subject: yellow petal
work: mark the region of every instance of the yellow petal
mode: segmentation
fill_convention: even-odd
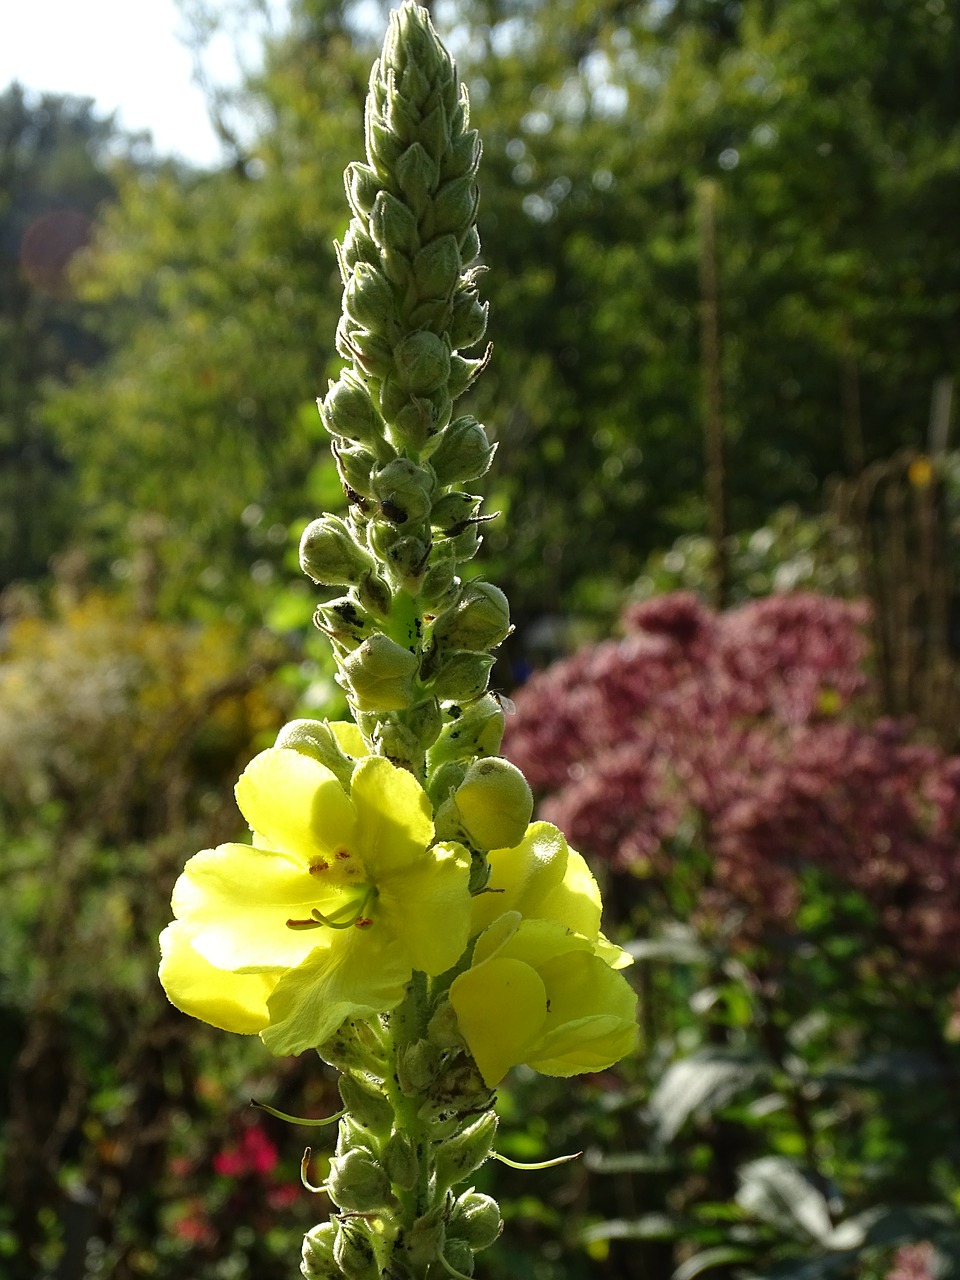
[[[539,907],[544,898],[562,883],[567,861],[568,849],[565,839],[556,827],[544,822],[530,824],[522,842],[514,848],[493,850],[487,855],[492,873],[487,887],[498,892],[478,895],[474,900],[471,934],[477,934],[505,910],[519,910],[526,918],[540,915]]]
[[[246,820],[261,838],[258,843],[291,855],[306,865],[342,849],[355,851],[357,837],[355,812],[350,800],[331,771],[314,758],[290,749],[271,748],[254,757],[235,786],[237,802]]]
[[[343,752],[357,759],[364,757],[371,753],[358,726],[353,721],[332,721],[327,723],[337,743]]]
[[[518,960],[494,958],[455,978],[450,988],[449,999],[457,1015],[459,1028],[488,1087],[495,1087],[511,1066],[526,1060],[530,1047],[537,1042],[546,1012],[546,992],[543,982],[532,968]]]
[[[411,958],[412,967],[433,976],[442,973],[458,961],[467,945],[471,908],[469,889],[470,856],[459,844],[437,844],[411,865],[378,879],[378,898],[373,929],[384,928],[402,942]]]
[[[370,1019],[399,1005],[411,973],[403,947],[384,932],[352,929],[337,934],[335,944],[327,949],[314,951],[298,968],[290,970],[281,977],[269,1001],[270,1025],[260,1033],[264,1044],[275,1055],[296,1054],[317,1046],[330,1037],[346,1018]]]
[[[383,757],[367,757],[355,768],[351,782],[351,796],[357,812],[359,847],[363,861],[374,881],[382,874],[405,867],[420,857],[434,837],[432,810],[424,790],[411,773],[393,765]]]
[[[606,1069],[631,1050],[636,1040],[636,995],[624,978],[593,954],[576,951],[554,957],[540,966],[538,971],[545,985],[549,1006],[539,1042],[527,1060],[530,1066],[545,1074],[565,1076]]]
[[[575,850],[568,848],[567,860],[562,881],[544,895],[538,904],[535,912],[527,912],[541,918],[559,921],[575,932],[594,940],[598,936],[602,909],[600,892],[596,881],[582,856]]]
[[[317,882],[302,867],[283,854],[242,845],[227,845],[199,853],[189,860],[174,887],[172,902],[175,915],[187,928],[194,949],[219,969],[285,968],[299,964],[317,945],[326,945],[327,929],[297,930],[287,927],[287,919],[308,919],[313,905],[329,906],[320,900]]]
[[[277,975],[264,973],[245,975],[227,973],[211,965],[192,948],[185,926],[175,922],[167,927],[160,936],[161,956],[159,976],[168,998],[181,1011],[221,1029],[244,1034],[257,1034],[268,1024],[267,1000],[277,982]]]

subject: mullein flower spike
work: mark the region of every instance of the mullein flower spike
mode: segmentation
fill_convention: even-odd
[[[492,583],[460,577],[481,544],[481,499],[460,488],[485,473],[495,452],[481,424],[452,410],[488,357],[471,353],[485,333],[487,310],[477,293],[476,173],[481,149],[455,69],[423,9],[409,2],[393,13],[381,57],[373,67],[366,112],[366,157],[344,175],[352,219],[338,254],[345,295],[336,345],[347,366],[318,403],[347,499],[347,515],[314,519],[300,541],[301,566],[330,595],[317,606],[316,625],[329,637],[355,724],[294,720],[246,769],[235,790],[253,841],[203,851],[189,860],[173,891],[174,920],[161,935],[161,981],[175,1006],[219,1028],[259,1036],[276,1055],[313,1049],[338,1070],[345,1109],[324,1192],[339,1210],[304,1239],[300,1272],[307,1279],[412,1280],[472,1274],[476,1253],[492,1244],[503,1228],[495,1201],[462,1185],[492,1153],[497,1123],[492,1090],[517,1062],[554,1076],[601,1070],[629,1051],[635,1035],[635,998],[621,971],[629,957],[600,933],[601,895],[586,864],[553,826],[532,822],[532,794],[521,772],[498,755],[504,724],[500,702],[487,691],[494,650],[512,630],[506,597]]]

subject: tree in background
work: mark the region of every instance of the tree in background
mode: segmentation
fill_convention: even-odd
[[[91,366],[103,356],[104,346],[91,324],[91,308],[75,298],[69,271],[74,255],[88,242],[99,207],[116,194],[109,172],[110,152],[130,147],[131,139],[120,136],[111,119],[96,116],[91,100],[53,95],[30,96],[16,83],[0,94],[0,587],[15,578],[43,575],[49,557],[69,535],[72,510],[68,468],[62,451],[38,411],[50,380],[63,378],[69,370]]]

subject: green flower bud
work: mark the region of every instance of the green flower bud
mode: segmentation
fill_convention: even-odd
[[[370,1023],[354,1019],[346,1019],[336,1032],[316,1049],[321,1060],[343,1072],[364,1072],[381,1079],[386,1069],[382,1046],[374,1028]]]
[[[388,585],[374,572],[372,571],[363,576],[355,588],[358,600],[364,608],[384,618],[389,614],[392,597]]]
[[[489,361],[492,348],[488,346],[483,356],[475,360],[469,360],[459,355],[452,355],[450,361],[450,369],[448,381],[449,392],[454,399],[463,394],[485,368]]]
[[[349,316],[360,325],[370,329],[381,328],[390,322],[395,312],[394,296],[389,284],[382,274],[373,267],[365,263],[358,263],[347,284],[344,294],[344,306]]]
[[[358,710],[364,712],[383,712],[406,709],[413,704],[413,682],[419,663],[416,655],[378,631],[350,653],[343,661],[342,670],[344,681]]]
[[[334,1257],[334,1244],[337,1233],[336,1223],[328,1222],[314,1227],[305,1234],[302,1247],[301,1274],[305,1280],[340,1280],[341,1273]]]
[[[489,309],[489,304],[480,302],[476,289],[458,291],[453,300],[452,313],[448,334],[452,348],[457,351],[470,348],[480,341],[486,331]]]
[[[464,707],[454,704],[444,709],[448,719],[429,754],[431,770],[435,770],[445,762],[471,760],[476,757],[495,756],[499,752],[504,730],[504,715],[501,705],[494,695],[488,694]]]
[[[430,462],[435,474],[438,485],[447,486],[475,479],[485,474],[491,463],[497,447],[489,442],[484,427],[470,415],[455,420],[444,430],[436,447],[430,455]]]
[[[327,1182],[331,1197],[342,1211],[364,1213],[379,1209],[388,1204],[391,1198],[390,1183],[381,1165],[359,1148],[352,1148],[342,1155],[334,1156],[330,1162],[330,1171]]]
[[[431,764],[427,792],[435,811],[451,797],[453,793],[463,780],[466,772],[466,765],[458,760],[450,760],[438,764],[435,760],[433,750],[430,754]]]
[[[474,520],[482,502],[481,496],[454,491],[445,495],[433,504],[431,512],[431,523],[433,527],[442,531],[448,536],[459,533],[470,521]]]
[[[445,1238],[445,1230],[441,1210],[433,1209],[416,1220],[406,1235],[404,1243],[411,1275],[420,1276],[424,1275],[428,1266],[435,1261],[443,1247]]]
[[[442,649],[468,649],[476,651],[492,649],[501,643],[511,631],[507,598],[499,588],[480,580],[473,580],[465,586],[456,605],[450,608],[435,621],[432,631],[433,642]]]
[[[420,1039],[401,1047],[397,1054],[397,1073],[400,1089],[405,1096],[414,1097],[425,1092],[436,1078],[440,1064],[440,1054],[436,1046],[426,1039]]]
[[[405,1132],[394,1132],[384,1148],[382,1159],[384,1170],[392,1185],[409,1191],[415,1186],[419,1175],[420,1163],[415,1144]]]
[[[351,270],[361,261],[376,266],[379,262],[379,254],[375,243],[364,227],[354,221],[347,230],[342,244],[338,248],[338,257],[343,280],[345,285]]]
[[[380,249],[402,254],[412,260],[421,247],[416,218],[413,212],[401,201],[386,191],[382,190],[377,195],[369,222],[370,232]]]
[[[432,693],[440,700],[470,701],[486,692],[490,672],[495,660],[487,653],[457,651],[444,656],[431,682]]]
[[[445,182],[453,178],[475,173],[479,165],[481,150],[481,141],[476,130],[469,129],[458,137],[453,139],[444,154],[441,164],[441,179]]]
[[[435,698],[429,698],[418,703],[404,714],[402,723],[391,717],[379,721],[373,730],[372,739],[377,752],[392,760],[409,761],[421,756],[435,740],[440,728],[441,719],[439,705]]]
[[[391,548],[387,558],[389,568],[393,575],[394,579],[413,593],[417,594],[428,560],[431,544],[418,538],[404,537],[397,540]]]
[[[441,416],[429,398],[411,396],[406,398],[402,407],[394,414],[388,430],[391,441],[398,449],[415,451],[419,452],[437,432],[441,424]]]
[[[484,1112],[480,1117],[460,1130],[458,1134],[444,1142],[436,1152],[436,1169],[438,1183],[448,1188],[466,1178],[490,1156],[498,1122],[496,1112],[490,1110]]]
[[[478,189],[472,174],[450,180],[439,189],[430,209],[431,217],[425,220],[425,233],[430,238],[447,233],[462,233],[475,221],[478,204]]]
[[[374,568],[374,561],[358,544],[353,530],[339,517],[326,515],[310,523],[304,531],[300,541],[299,554],[300,564],[305,574],[315,582],[330,586],[349,586],[357,583]]]
[[[521,842],[532,817],[533,799],[531,790],[521,771],[504,759],[495,757],[477,761],[469,767],[463,781],[451,800],[458,810],[461,825],[471,844],[482,851],[513,848]]]
[[[320,605],[315,609],[314,624],[340,646],[347,649],[356,649],[365,639],[376,634],[373,621],[351,596],[346,595]]]
[[[377,196],[382,188],[382,184],[375,170],[368,165],[354,162],[347,166],[344,175],[344,181],[348,201],[355,216],[362,222],[366,221],[372,210]]]
[[[366,375],[382,379],[393,367],[393,353],[387,341],[377,333],[357,326],[355,322],[346,316],[341,319],[337,334],[337,350],[346,357],[354,359]],[[458,380],[462,382],[462,375],[458,367]]]
[[[378,465],[374,455],[367,450],[357,445],[335,446],[333,451],[339,475],[345,490],[362,498],[369,498],[372,494],[372,475]]]
[[[438,183],[438,166],[419,142],[414,142],[400,156],[394,170],[396,178],[405,201],[415,213],[422,213]]]
[[[396,458],[374,474],[372,482],[373,494],[380,503],[382,513],[386,519],[395,524],[403,524],[409,521],[420,522],[430,513],[431,495],[435,487],[432,473],[406,458]]]
[[[379,442],[383,434],[383,423],[372,402],[365,384],[350,371],[346,369],[336,383],[331,382],[327,395],[322,402],[318,400],[318,406],[324,426],[330,434],[364,444]]]
[[[481,246],[478,232],[476,226],[471,226],[459,240],[459,246],[462,260],[465,266],[473,262],[479,254]]]
[[[460,277],[461,259],[456,237],[447,234],[429,242],[417,255],[413,264],[418,296],[423,299],[438,299],[449,300]]]
[[[428,1039],[441,1050],[448,1050],[463,1047],[463,1040],[460,1031],[456,1013],[448,999],[443,998],[437,1006],[429,1021],[427,1031]]]
[[[456,574],[457,562],[453,557],[446,556],[432,562],[424,575],[420,589],[420,595],[423,605],[430,609],[439,610],[454,601],[459,593],[460,581]]]
[[[405,148],[403,143],[386,125],[382,120],[368,117],[366,133],[368,158],[372,167],[387,180],[393,167]]]
[[[340,1269],[345,1280],[379,1280],[380,1270],[377,1262],[371,1229],[363,1218],[347,1217],[340,1220],[337,1236],[334,1247],[334,1258]]]
[[[392,1106],[379,1085],[368,1077],[351,1072],[344,1072],[338,1081],[338,1090],[345,1107],[362,1125],[376,1135],[384,1135],[389,1132],[393,1117]]]
[[[451,1235],[463,1240],[476,1252],[491,1246],[502,1232],[503,1224],[497,1203],[490,1197],[470,1189],[457,1199],[451,1215],[448,1230]]]
[[[400,385],[410,393],[427,394],[436,390],[445,384],[451,371],[451,356],[449,347],[444,339],[429,330],[419,330],[407,335],[396,346],[393,351],[397,379]]]
[[[312,757],[322,763],[333,772],[343,786],[348,789],[355,761],[343,752],[326,722],[307,719],[298,719],[286,724],[277,735],[275,747],[291,749]]]
[[[474,1252],[466,1241],[458,1238],[452,1238],[445,1241],[443,1255],[448,1265],[457,1273],[469,1277],[473,1276],[475,1269]]]
[[[483,540],[478,528],[479,523],[495,518],[495,516],[487,516],[485,517],[477,517],[464,528],[455,533],[450,539],[449,543],[459,563],[461,564],[473,558],[478,552]]]
[[[352,1150],[361,1150],[370,1159],[375,1159],[378,1153],[378,1146],[374,1134],[370,1131],[352,1113],[340,1118],[335,1154],[342,1157]]]

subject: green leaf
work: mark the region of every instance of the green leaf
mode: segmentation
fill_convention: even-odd
[[[826,1199],[807,1177],[791,1162],[782,1157],[772,1156],[752,1161],[738,1171],[742,1182],[735,1199],[742,1209],[776,1228],[792,1238],[813,1240],[827,1248],[834,1229]]]
[[[674,1062],[667,1070],[651,1096],[648,1107],[658,1138],[663,1141],[671,1141],[692,1113],[701,1110],[711,1114],[725,1105],[739,1093],[767,1077],[770,1072],[769,1062],[752,1052],[707,1047],[687,1058]]]

